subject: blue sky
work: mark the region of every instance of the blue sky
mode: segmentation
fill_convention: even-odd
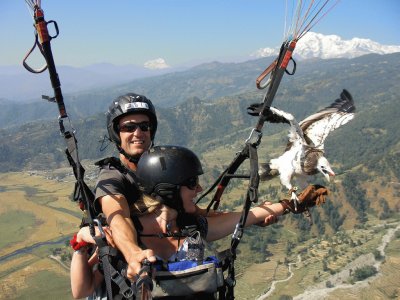
[[[65,1],[41,0],[47,21],[56,20],[61,34],[51,42],[57,65],[83,66],[102,62],[120,65],[129,64],[142,65],[148,61],[162,57],[170,66],[177,66],[182,64],[215,60],[230,61],[248,56],[261,48],[280,46],[283,40],[285,17],[285,0],[147,0],[143,1],[131,0],[106,1],[102,0],[71,0]],[[325,34],[335,34],[347,40],[354,37],[367,38],[385,45],[400,45],[400,0],[341,0],[326,17],[315,26],[313,31]],[[0,31],[2,36],[0,65],[18,65],[33,43],[34,39],[32,21],[24,0],[0,0]],[[36,67],[37,59],[34,55],[31,61]],[[288,0],[290,5],[294,0]]]

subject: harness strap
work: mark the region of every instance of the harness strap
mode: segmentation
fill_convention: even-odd
[[[183,237],[187,237],[191,236],[196,232],[198,231],[197,226],[198,225],[189,225],[191,226],[186,226],[178,232],[169,232],[169,231],[166,233],[148,234],[144,234],[139,231],[138,232],[139,236],[144,237],[156,237],[160,238],[171,237],[179,237],[177,238]]]
[[[258,158],[257,151],[255,147],[250,145],[248,148],[249,152],[250,166],[250,177],[249,186],[247,191],[245,203],[244,203],[241,217],[238,224],[237,224],[234,232],[232,236],[231,245],[231,252],[234,253],[236,252],[236,249],[243,235],[245,225],[250,208],[252,203],[256,203],[258,200],[258,186],[259,182],[258,167]]]
[[[76,179],[73,195],[74,195],[74,201],[83,202],[83,206],[87,213],[85,215],[84,220],[82,220],[82,224],[87,223],[89,224],[90,232],[93,238],[95,236],[94,223],[94,219],[95,213],[93,208],[93,204],[95,197],[93,192],[87,185],[84,180],[84,176],[85,170],[81,164],[79,159],[78,152],[77,142],[75,136],[72,132],[68,131],[64,133],[64,137],[67,147],[65,151],[68,160],[73,170],[74,175]]]
[[[151,291],[153,290],[152,271],[152,265],[149,261],[145,260],[144,260],[142,264],[142,267],[137,275],[136,280],[136,297],[142,299],[152,299]]]
[[[234,288],[236,284],[235,275],[234,265],[234,261],[236,257],[236,254],[231,252],[231,249],[227,249],[225,250],[217,253],[217,259],[221,262],[222,270],[224,271],[228,270],[228,272],[227,276],[224,280],[224,285],[220,288],[219,295],[218,299],[221,300],[230,299],[234,299]]]
[[[233,175],[243,162],[243,161],[249,157],[248,150],[248,146],[247,143],[242,151],[238,153],[234,159],[228,167],[219,177],[210,189],[200,197],[196,203],[197,203],[209,193],[218,185],[217,190],[215,193],[213,198],[207,207],[207,213],[210,209],[213,205],[213,210],[217,210],[219,206],[221,197],[226,187],[232,178],[249,178],[249,176],[237,175]]]
[[[104,279],[106,284],[107,294],[108,299],[113,299],[112,282],[114,282],[119,288],[119,293],[128,299],[132,297],[134,293],[131,287],[127,285],[126,278],[119,271],[115,269],[112,263],[112,257],[117,257],[118,253],[116,249],[108,245],[105,239],[100,237],[95,237],[95,241],[98,247],[99,251],[99,258],[102,264],[104,275]]]
[[[282,44],[279,55],[273,69],[269,70],[270,67],[261,74],[257,80],[261,77],[261,81],[269,73],[271,72],[271,79],[267,93],[265,94],[262,108],[258,122],[255,128],[257,131],[261,132],[265,119],[262,115],[266,115],[266,111],[271,107],[272,103],[277,91],[283,76],[285,72],[290,75],[294,74],[296,69],[296,65],[292,58],[292,54],[296,46],[297,40],[289,40]],[[292,72],[287,71],[287,68],[289,61],[293,61],[294,65]],[[259,87],[259,85],[256,80],[256,84],[258,88],[263,88],[267,86],[267,85]],[[268,72],[265,74],[263,73]]]

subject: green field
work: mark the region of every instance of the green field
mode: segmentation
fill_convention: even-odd
[[[347,264],[363,254],[373,253],[380,244],[383,236],[391,226],[375,227],[383,222],[371,215],[368,222],[363,228],[342,230],[334,234],[318,235],[302,243],[297,243],[289,253],[287,249],[288,241],[298,238],[298,230],[294,227],[290,216],[285,216],[281,222],[282,226],[276,237],[278,241],[267,245],[271,255],[263,260],[262,252],[251,250],[253,238],[261,239],[276,229],[270,228],[257,228],[246,233],[238,249],[238,258],[236,262],[237,285],[235,291],[237,299],[256,299],[270,289],[272,281],[288,278],[288,263],[294,263],[300,253],[301,262],[293,266],[294,275],[289,281],[277,284],[276,289],[269,299],[287,299],[303,292],[306,288],[329,280],[332,275],[341,271]],[[56,180],[48,174],[21,173],[0,174],[0,194],[2,201],[0,212],[0,257],[39,242],[51,241],[70,236],[78,229],[81,213],[74,203],[69,200],[73,186],[72,179],[68,182]],[[57,244],[38,247],[27,253],[20,254],[0,262],[0,299],[71,299],[69,283],[69,270],[49,257],[55,248],[71,251],[61,242]],[[348,299],[370,299],[367,295],[374,295],[381,299],[390,299],[399,294],[400,270],[400,255],[398,251],[400,244],[400,233],[397,233],[386,249],[386,254],[381,267],[382,276],[371,282],[367,290],[361,290],[356,286],[352,289],[335,289],[329,295],[329,300],[341,297]],[[228,203],[239,198],[246,185],[240,183],[235,185],[224,199]],[[228,246],[230,238],[218,244],[220,249]],[[396,216],[385,222],[398,222],[400,217]],[[365,295],[360,298],[352,295]],[[324,270],[323,261],[327,264]],[[254,264],[254,260],[261,263]]]
[[[2,200],[0,211],[0,258],[38,243],[44,243],[67,238],[77,231],[81,214],[75,204],[68,200],[73,187],[73,182],[60,182],[47,176],[22,172],[14,173],[0,174],[0,196]],[[69,270],[63,267],[49,256],[54,248],[66,249],[63,251],[70,251],[63,242],[56,244],[38,246],[27,253],[20,253],[0,262],[0,299],[71,299],[69,279]]]

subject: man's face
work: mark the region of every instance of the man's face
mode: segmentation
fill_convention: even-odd
[[[140,156],[144,152],[149,149],[151,143],[151,139],[150,130],[145,131],[139,127],[146,124],[150,124],[149,116],[142,114],[133,114],[131,115],[127,115],[123,117],[119,120],[120,136],[122,149],[128,154],[134,156]],[[135,126],[135,124],[139,125],[141,126]]]

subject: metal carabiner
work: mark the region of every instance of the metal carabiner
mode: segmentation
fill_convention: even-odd
[[[93,219],[93,222],[96,223],[102,238],[106,237],[106,235],[104,231],[101,223],[99,219],[95,218],[97,219]]]

